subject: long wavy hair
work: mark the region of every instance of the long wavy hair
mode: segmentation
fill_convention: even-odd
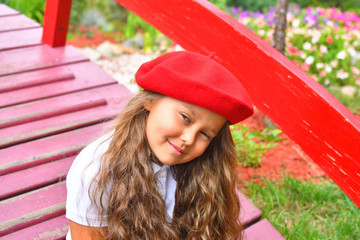
[[[157,190],[157,180],[152,167],[152,163],[161,164],[149,147],[146,136],[146,123],[148,112],[144,107],[145,102],[158,100],[164,95],[144,90],[131,99],[120,114],[114,121],[111,129],[112,133],[109,138],[110,144],[103,156],[101,166],[89,189],[89,194],[93,205],[101,222],[106,215],[107,229],[102,232],[104,239],[172,239],[241,239],[243,228],[239,220],[240,204],[235,192],[236,182],[236,150],[229,130],[228,123],[226,123],[201,156],[187,163],[170,167],[177,181],[176,197],[173,218],[170,222],[167,215],[165,202]]]

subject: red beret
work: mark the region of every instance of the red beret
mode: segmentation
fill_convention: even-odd
[[[203,107],[219,114],[223,116],[229,120],[230,124],[235,124],[249,117],[253,114],[253,106],[247,92],[237,79],[225,68],[211,57],[188,51],[179,51],[165,54],[151,61],[142,64],[138,70],[135,76],[137,84],[144,89],[155,92],[183,101]]]

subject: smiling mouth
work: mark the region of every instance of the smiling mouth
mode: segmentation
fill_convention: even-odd
[[[181,155],[183,152],[180,148],[173,144],[169,141],[168,142],[169,146],[172,151],[177,155]]]

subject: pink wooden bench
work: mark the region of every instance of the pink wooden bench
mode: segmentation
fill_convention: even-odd
[[[0,26],[0,210],[0,239],[64,239],[68,229],[68,223],[65,217],[65,203],[66,197],[65,178],[68,170],[77,153],[85,146],[100,135],[108,120],[118,113],[132,94],[79,52],[73,46],[64,46],[71,1],[61,1],[63,7],[59,7],[60,1],[47,1],[44,31],[39,24],[0,3],[0,23],[7,23]],[[241,221],[247,227],[245,231],[248,240],[263,239],[264,234],[269,239],[284,239],[266,219],[261,220],[262,212],[238,192],[242,204]]]

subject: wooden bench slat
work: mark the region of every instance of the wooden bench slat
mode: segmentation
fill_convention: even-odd
[[[0,240],[4,240],[6,239],[11,240],[15,240],[34,239],[39,240],[43,239],[50,240],[64,239],[65,238],[69,228],[67,218],[63,215],[37,224],[21,230],[2,237],[0,237]]]
[[[260,219],[262,215],[262,212],[254,205],[237,189],[236,188],[236,192],[238,197],[240,201],[241,210],[240,211],[240,220],[241,222],[245,227],[252,224]]]
[[[1,182],[3,186],[0,190],[0,199],[4,199],[23,193],[27,191],[33,190],[65,179],[67,173],[75,157],[75,156],[55,161],[32,168],[6,175],[1,178]]]
[[[4,4],[0,4],[0,17],[2,17],[14,15],[18,15],[19,13],[19,12],[11,8]]]
[[[51,109],[50,106],[45,106],[43,107],[48,107],[50,108],[45,108],[45,110],[39,110],[39,111],[28,115],[24,115],[17,117],[13,117],[9,119],[5,119],[5,121],[0,121],[0,128],[12,127],[17,125],[36,121],[58,116],[65,114],[79,111],[89,109],[106,105],[107,103],[105,98],[98,98],[100,99],[88,100],[83,102],[75,103],[70,105],[54,108]]]
[[[57,81],[33,87],[8,92],[0,93],[0,107],[6,107],[38,100],[57,96],[79,91],[112,84],[118,84],[112,77],[105,73],[103,69],[89,61],[68,65],[39,70],[36,71],[0,77],[0,86],[9,86],[10,83],[17,84],[15,83],[24,84],[24,79],[28,79],[32,81],[42,81],[48,79],[59,79],[70,74],[74,75],[75,79],[71,80]]]
[[[110,85],[78,92],[41,100],[10,108],[0,109],[0,129],[34,121],[44,119],[63,114],[73,112],[107,104],[106,101],[115,101],[122,102],[121,101],[133,95],[120,84],[113,84],[115,85]]]
[[[17,90],[24,89],[41,85],[54,83],[56,82],[68,80],[74,80],[75,78],[74,74],[72,73],[63,73],[65,74],[60,74],[52,76],[48,76],[40,78],[34,79],[23,79],[16,82],[10,81],[13,79],[9,78],[6,78],[2,79],[0,87],[0,93],[3,93]]]
[[[0,33],[3,32],[19,30],[27,29],[32,28],[37,28],[41,27],[41,25],[33,20],[29,18],[24,15],[20,14],[17,14],[13,15],[5,16],[1,17],[0,32]]]
[[[65,181],[60,183],[54,184],[31,192],[14,197],[0,202],[0,212],[2,213],[0,216],[0,236],[2,236],[24,228],[50,219],[65,214],[66,190]]]
[[[83,128],[78,129],[60,134],[54,135],[47,137],[6,148],[0,151],[0,176],[32,167],[52,161],[75,155],[83,148],[101,135],[106,124],[102,123]]]
[[[36,45],[40,45],[42,44],[41,40],[42,28],[38,27],[40,28],[35,28],[16,31],[6,32],[0,33],[0,51],[8,50],[18,48],[27,47]]]
[[[244,240],[285,240],[285,239],[271,224],[267,219],[263,219],[258,222],[245,229],[244,236]]]
[[[38,46],[16,49],[9,50],[0,52],[0,76],[4,76],[12,74],[30,71],[63,65],[66,64],[79,62],[86,61],[90,60],[79,51],[72,46],[68,45],[63,47],[52,48],[48,46],[43,44]]]
[[[76,156],[72,156],[67,158],[40,165],[35,167],[5,175],[0,178],[2,186],[0,190],[0,199],[4,199],[44,186],[48,185],[52,183],[58,182],[65,179],[67,173],[72,163]]]
[[[62,115],[46,119],[28,123],[17,126],[6,128],[6,131],[0,131],[0,147],[6,147],[23,142],[32,140],[58,133],[68,131],[72,129],[78,128],[90,125],[96,123],[102,122],[115,116],[120,111],[122,107],[125,103],[125,98],[123,102],[115,103],[109,103],[105,106],[97,107],[80,111]]]

